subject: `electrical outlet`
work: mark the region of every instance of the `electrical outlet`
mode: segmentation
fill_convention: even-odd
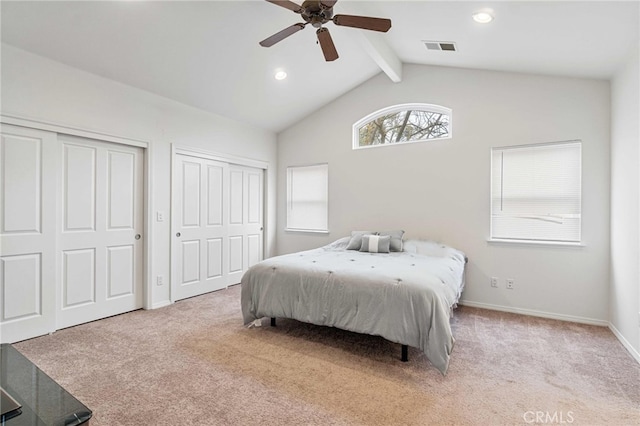
[[[164,212],[162,211],[157,211],[157,221],[159,222],[163,222],[164,220]]]
[[[163,284],[163,277],[162,275],[158,275],[157,278],[157,286],[162,286]]]
[[[495,288],[499,287],[498,286],[498,280],[500,280],[496,277],[491,277],[491,286]]]
[[[509,289],[514,289],[514,285],[515,281],[514,279],[507,279],[506,282],[506,288]]]

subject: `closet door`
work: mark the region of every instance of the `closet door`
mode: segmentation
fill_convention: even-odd
[[[1,139],[0,148],[0,337],[0,343],[11,343],[55,331],[56,323],[54,302],[56,295],[55,279],[56,275],[55,256],[56,232],[56,175],[57,165],[56,134],[3,124],[0,128]]]
[[[240,282],[242,276],[250,266],[262,260],[263,252],[263,170],[254,168],[232,165],[230,169],[229,236],[229,284],[236,284]]]
[[[172,300],[179,300],[223,288],[240,282],[243,273],[252,265],[263,259],[263,169],[232,165],[228,163],[185,154],[174,155],[172,203]]]
[[[58,259],[60,266],[60,291],[58,295],[58,329],[141,308],[143,299],[143,180],[144,150],[140,148],[63,135],[59,135],[62,162],[61,185],[61,217]]]
[[[225,247],[227,246],[228,230],[225,207],[228,203],[228,164],[201,158],[177,154],[174,161],[173,238],[172,248],[173,270],[172,282],[173,300],[179,300],[223,288],[228,286]]]

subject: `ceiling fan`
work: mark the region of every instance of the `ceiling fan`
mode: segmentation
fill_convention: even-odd
[[[316,33],[326,61],[334,61],[339,57],[328,29],[322,26],[331,21],[336,25],[383,32],[387,32],[391,27],[391,20],[380,18],[350,15],[333,15],[333,7],[338,0],[305,0],[301,6],[289,0],[265,0],[271,3],[286,8],[302,16],[304,23],[297,23],[278,32],[267,38],[259,43],[262,47],[269,47],[291,35],[305,28],[306,24],[310,24],[317,29]]]

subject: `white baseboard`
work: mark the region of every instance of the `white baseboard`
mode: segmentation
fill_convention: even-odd
[[[485,309],[526,315],[566,321],[608,327],[616,337],[635,360],[640,364],[640,352],[633,347],[619,331],[614,325],[607,321],[574,316],[551,313],[540,311],[502,306],[470,301],[459,301],[460,305]]]
[[[609,323],[608,326],[609,328],[614,334],[631,355],[639,364],[640,362],[640,352],[633,347],[620,332],[613,324]]]
[[[459,302],[460,305],[485,309],[506,312],[539,317],[571,322],[601,326],[608,326],[610,325],[608,321],[583,317],[567,315],[527,309],[515,308],[506,306],[489,304],[465,300]]]
[[[165,301],[158,302],[152,305],[150,309],[156,309],[171,305],[173,303],[169,300],[165,300]]]

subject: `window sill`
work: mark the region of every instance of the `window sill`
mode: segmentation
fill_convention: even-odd
[[[488,239],[487,242],[491,244],[508,244],[529,245],[542,246],[579,247],[585,247],[585,244],[578,242],[567,242],[555,241],[533,240],[527,240],[505,239]]]
[[[330,234],[329,230],[315,230],[299,229],[285,228],[285,232],[300,233],[322,234]]]

